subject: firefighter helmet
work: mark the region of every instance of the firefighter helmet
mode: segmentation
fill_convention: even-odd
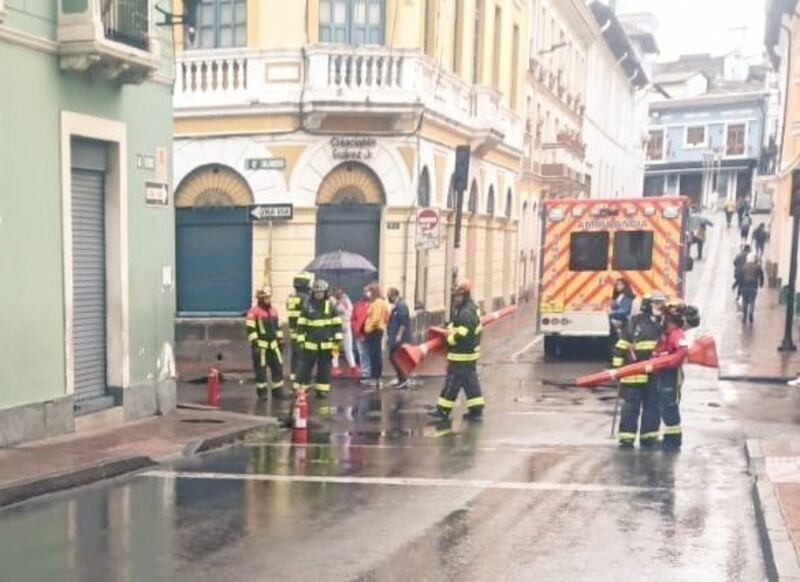
[[[272,292],[271,288],[269,286],[258,289],[255,295],[256,299],[267,298],[271,298],[272,294]]]
[[[315,293],[322,292],[327,296],[330,288],[328,282],[323,279],[317,279],[313,284],[312,288],[312,292]]]
[[[300,290],[306,290],[310,289],[314,281],[314,277],[313,273],[307,272],[301,272],[296,275],[293,280],[293,285],[295,289]]]
[[[457,282],[455,293],[458,294],[468,295],[471,293],[472,285],[470,281],[466,279],[462,279]]]

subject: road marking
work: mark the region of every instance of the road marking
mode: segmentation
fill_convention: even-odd
[[[220,473],[216,472],[177,472],[161,470],[153,470],[140,473],[140,476],[167,479],[223,480],[234,481],[257,481],[268,482],[372,485],[418,487],[465,488],[530,491],[563,491],[593,493],[629,493],[663,491],[669,491],[668,487],[650,487],[577,483],[529,482],[470,480],[431,478],[370,477],[290,475]]]
[[[542,341],[544,335],[537,335],[532,341],[520,350],[513,354],[511,358],[512,361],[517,361],[519,357]]]
[[[296,444],[294,443],[267,443],[249,442],[242,445],[247,448],[260,448],[264,447],[279,448],[336,448],[359,449],[388,449],[392,450],[423,449],[440,450],[439,446],[420,444],[397,445],[387,444],[352,444],[344,442]],[[554,448],[552,445],[526,447],[522,446],[485,446],[475,447],[475,451],[481,452],[518,453],[526,453],[524,454],[552,452]],[[563,414],[563,411],[557,411],[558,414]]]

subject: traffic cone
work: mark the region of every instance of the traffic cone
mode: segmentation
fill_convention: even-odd
[[[687,361],[690,363],[713,368],[719,368],[718,357],[714,338],[710,336],[702,336],[697,338],[689,350]]]

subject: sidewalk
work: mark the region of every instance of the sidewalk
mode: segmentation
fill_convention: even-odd
[[[756,515],[764,547],[770,580],[778,580],[782,582],[800,582],[800,442],[786,440],[771,439],[767,440],[747,440],[746,450],[750,467],[755,479],[753,489],[753,495],[756,508]]]
[[[38,496],[125,474],[187,455],[191,455],[232,443],[251,432],[277,428],[277,421],[272,418],[240,414],[211,409],[195,409],[179,408],[174,415],[163,417],[155,417],[112,427],[72,434],[0,450],[0,507],[13,504]]]

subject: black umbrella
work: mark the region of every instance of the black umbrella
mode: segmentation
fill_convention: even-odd
[[[361,255],[345,251],[340,250],[323,254],[318,256],[310,263],[306,266],[305,270],[309,271],[321,276],[330,275],[361,274],[366,275],[377,273],[377,269],[371,262]]]

